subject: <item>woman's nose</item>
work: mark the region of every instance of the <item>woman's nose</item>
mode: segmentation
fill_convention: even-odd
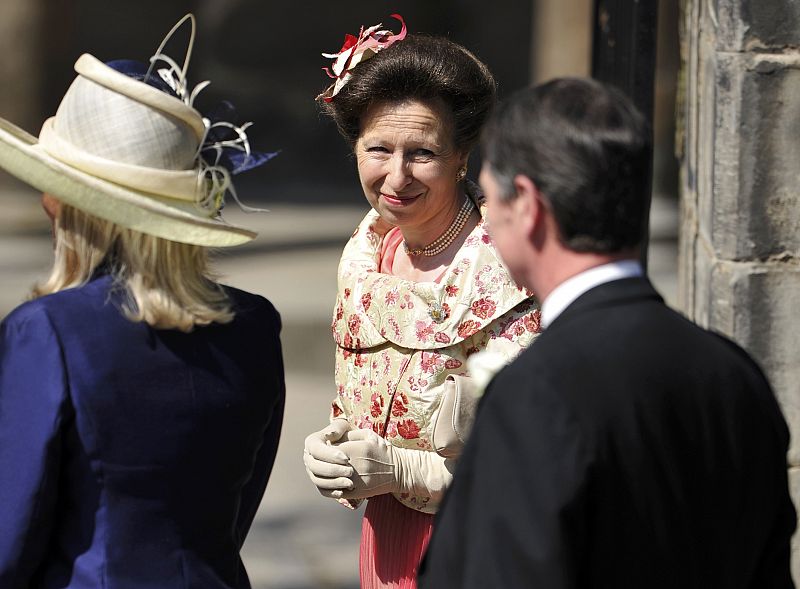
[[[408,185],[413,180],[409,163],[402,154],[394,154],[388,163],[387,182],[392,189],[397,191]]]

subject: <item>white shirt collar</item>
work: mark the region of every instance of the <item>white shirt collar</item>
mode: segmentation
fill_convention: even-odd
[[[572,277],[559,284],[547,297],[543,302],[541,308],[541,320],[542,328],[546,328],[573,302],[580,296],[594,287],[604,283],[625,278],[643,276],[643,271],[639,262],[635,260],[622,260],[591,268]]]

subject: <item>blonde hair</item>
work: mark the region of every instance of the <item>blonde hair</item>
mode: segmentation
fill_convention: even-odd
[[[122,306],[122,312],[130,321],[146,323],[158,329],[177,329],[188,333],[197,325],[230,322],[234,316],[227,295],[210,273],[206,248],[172,241],[141,233],[98,218],[62,203],[54,223],[54,263],[49,276],[34,286],[30,297],[38,297],[86,284],[100,267],[106,266],[116,283],[127,291],[127,299]]]

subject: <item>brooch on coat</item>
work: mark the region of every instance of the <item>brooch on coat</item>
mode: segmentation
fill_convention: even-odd
[[[441,323],[445,321],[449,315],[449,310],[447,306],[437,302],[432,302],[429,307],[429,315],[435,323]]]

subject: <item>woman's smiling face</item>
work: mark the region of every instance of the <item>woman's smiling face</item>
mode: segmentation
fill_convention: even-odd
[[[453,144],[452,117],[444,106],[436,102],[413,101],[383,102],[371,106],[363,117],[360,136],[356,143],[355,150],[362,187],[369,203],[387,221],[401,229],[413,229],[437,224],[436,219],[458,206],[457,173],[466,161],[466,155],[457,151]]]

